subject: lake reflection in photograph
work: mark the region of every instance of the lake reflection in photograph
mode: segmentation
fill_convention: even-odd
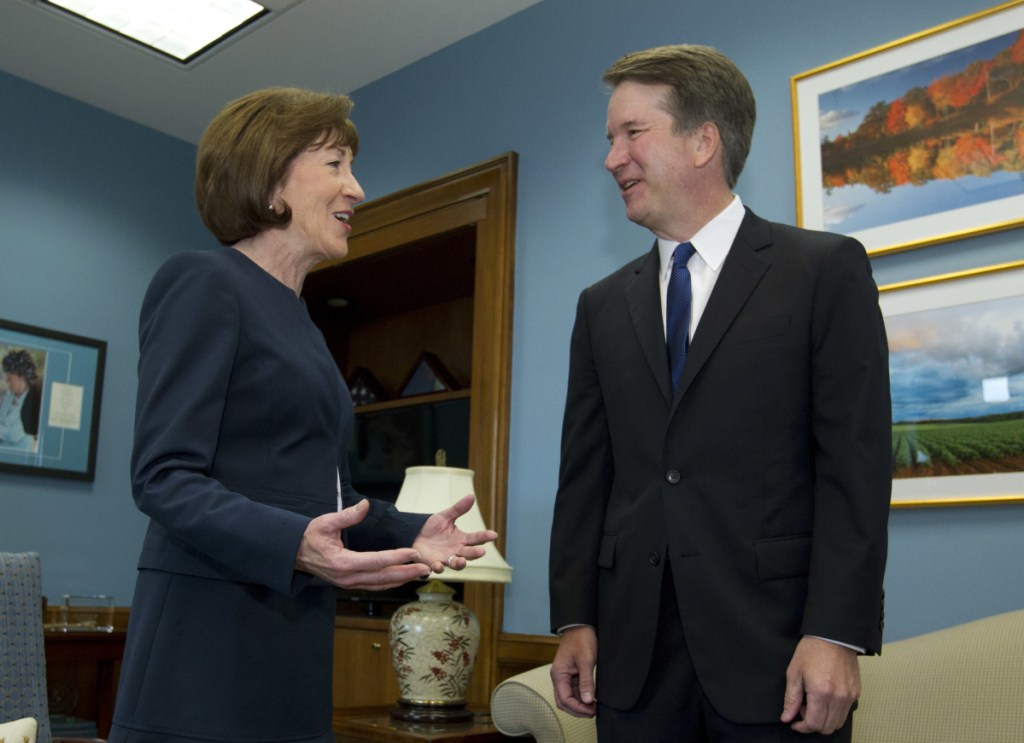
[[[828,229],[846,233],[1023,195],[1024,187],[1024,32],[1018,30],[844,87],[822,93],[819,99],[824,223]]]

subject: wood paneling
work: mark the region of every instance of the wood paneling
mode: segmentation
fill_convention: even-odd
[[[554,657],[558,644],[558,638],[554,636],[548,636],[506,633],[501,635],[498,644],[498,674],[497,683],[517,674],[551,662]]]
[[[314,319],[321,325],[344,374],[357,366],[367,366],[389,392],[395,392],[419,353],[432,349],[470,395],[469,468],[473,470],[479,505],[486,523],[500,533],[498,547],[503,553],[506,510],[511,360],[515,206],[517,156],[511,153],[357,207],[346,260],[321,265],[307,278],[303,293]],[[463,601],[476,613],[481,625],[481,644],[467,700],[472,704],[486,704],[499,675],[497,649],[503,614],[503,586],[466,583]],[[348,321],[332,321],[327,299],[345,299]],[[338,628],[343,651],[349,629]],[[342,651],[338,662],[350,663]]]
[[[335,691],[334,708],[352,711],[396,703],[400,695],[399,684],[391,663],[388,622],[372,618],[338,617],[336,621],[333,681]]]

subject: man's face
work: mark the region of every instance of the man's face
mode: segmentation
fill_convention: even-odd
[[[698,138],[691,134],[673,134],[674,120],[667,110],[666,102],[670,89],[668,85],[650,85],[626,81],[616,86],[609,100],[607,130],[610,147],[604,166],[614,177],[626,206],[626,214],[631,221],[646,227],[660,237],[673,239],[673,226],[687,210],[689,189],[693,187],[695,177],[694,156]]]

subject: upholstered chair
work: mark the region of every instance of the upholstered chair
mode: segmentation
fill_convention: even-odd
[[[49,726],[43,628],[41,574],[39,553],[0,553],[0,690],[0,722],[9,722],[28,717],[34,718],[39,726],[35,739],[41,743],[51,743],[51,732]]]

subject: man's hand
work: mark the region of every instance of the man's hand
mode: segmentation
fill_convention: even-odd
[[[295,563],[296,569],[313,574],[334,585],[344,588],[370,590],[383,590],[399,586],[411,580],[428,575],[431,569],[423,562],[415,549],[408,548],[371,552],[360,552],[347,549],[341,541],[340,532],[362,521],[368,512],[369,504],[364,500],[351,507],[314,518],[307,527],[300,544]]]
[[[551,676],[558,708],[576,717],[594,717],[596,713],[596,703],[594,673],[596,661],[597,639],[595,630],[589,626],[577,626],[564,630],[551,670]]]
[[[787,671],[787,683],[781,720],[797,732],[831,734],[845,723],[852,707],[859,697],[861,688],[857,654],[854,650],[818,638],[804,637],[799,642]]]

